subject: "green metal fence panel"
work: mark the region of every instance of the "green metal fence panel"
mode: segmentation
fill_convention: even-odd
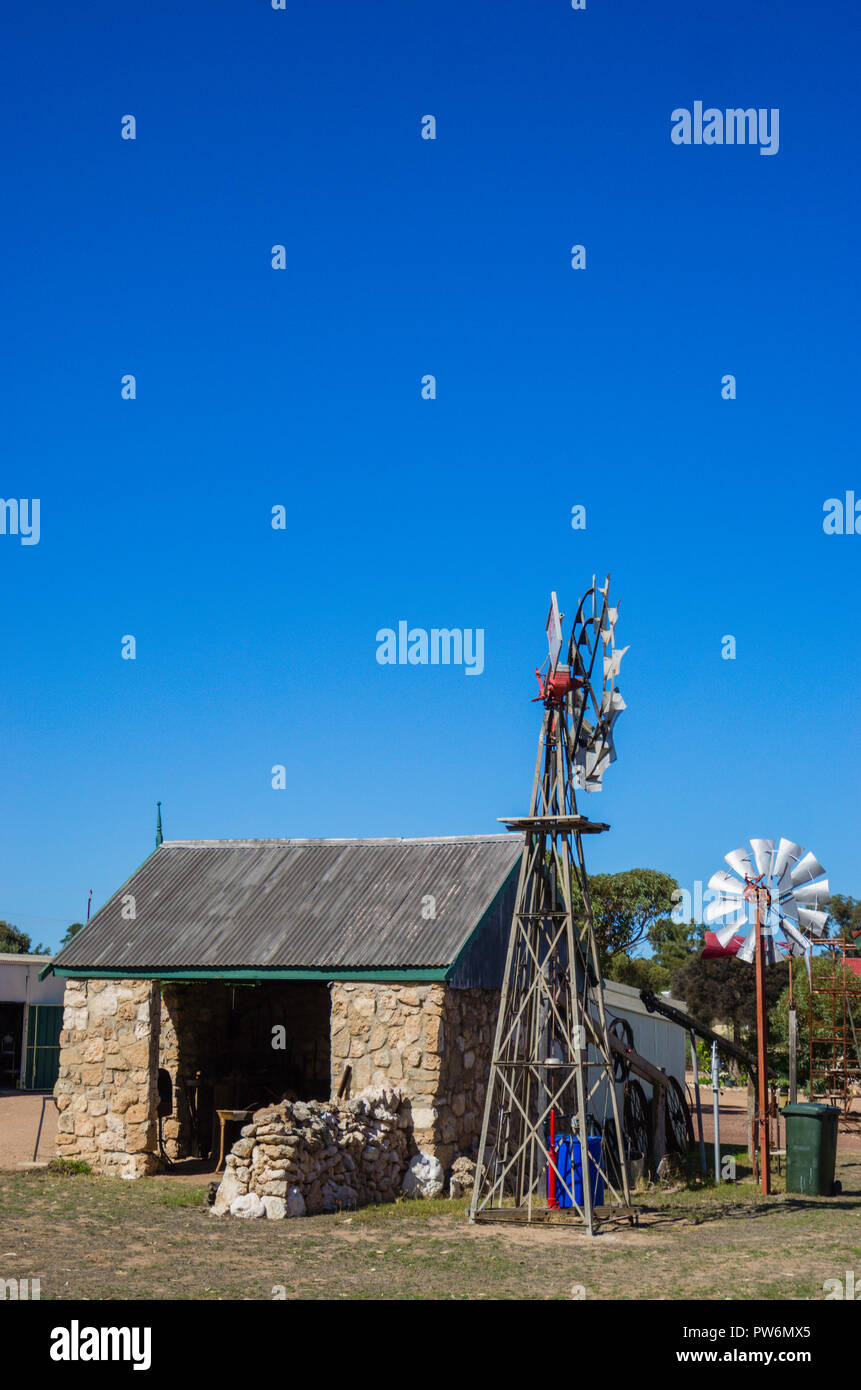
[[[62,1027],[63,1007],[51,1005],[31,1005],[28,1014],[27,1043],[25,1078],[25,1088],[32,1090],[52,1090],[56,1081],[59,1068],[59,1038]]]

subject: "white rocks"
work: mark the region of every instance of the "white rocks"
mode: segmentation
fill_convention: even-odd
[[[432,1155],[419,1152],[411,1161],[402,1183],[402,1189],[408,1197],[436,1197],[442,1193],[444,1182],[443,1168],[439,1160]]]
[[[229,1211],[232,1216],[250,1219],[259,1218],[267,1215],[263,1200],[255,1193],[251,1192],[243,1196],[237,1196],[230,1205]]]
[[[230,1209],[232,1202],[247,1191],[247,1186],[238,1179],[234,1168],[226,1168],[224,1175],[218,1189],[213,1205],[210,1209],[210,1215],[220,1216],[226,1214]]]
[[[286,1202],[283,1198],[275,1196],[265,1196],[261,1200],[267,1218],[272,1219],[284,1219],[287,1213]]]
[[[454,1199],[470,1193],[474,1185],[476,1165],[472,1160],[465,1156],[459,1156],[455,1161],[452,1167],[449,1182],[449,1198]]]

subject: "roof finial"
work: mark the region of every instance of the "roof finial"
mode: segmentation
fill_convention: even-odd
[[[157,822],[155,843],[157,849],[163,842],[163,838],[161,812],[161,802],[157,801]]]

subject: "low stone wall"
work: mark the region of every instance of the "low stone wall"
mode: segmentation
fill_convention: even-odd
[[[124,980],[68,980],[66,984],[58,1077],[54,1091],[59,1111],[57,1144],[58,1156],[85,1159],[96,1174],[133,1178],[156,1172],[156,1070],[160,1001],[157,987],[150,981]]]
[[[225,1172],[210,1212],[215,1215],[280,1218],[393,1201],[399,1192],[410,1154],[410,1106],[396,1089],[371,1090],[345,1103],[287,1102],[257,1112],[253,1122],[245,1127],[226,1160]]]

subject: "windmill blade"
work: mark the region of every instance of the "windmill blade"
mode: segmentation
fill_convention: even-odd
[[[623,648],[614,649],[611,656],[605,655],[603,659],[604,681],[612,680],[619,676],[622,658],[629,649],[629,645]]]
[[[708,890],[715,890],[727,896],[742,897],[745,891],[744,883],[725,870],[718,870],[710,879],[707,886]]]
[[[744,847],[730,852],[724,856],[725,860],[735,872],[743,878],[746,876],[753,878],[757,876]]]
[[[752,839],[751,843],[757,868],[757,875],[770,875],[774,848],[774,841],[770,839]]]
[[[779,841],[772,864],[772,874],[779,880],[784,878],[787,870],[799,860],[804,853],[803,847],[782,837]]]
[[[718,928],[714,934],[716,939],[721,947],[725,949],[737,934],[739,934],[739,923],[731,922]]]
[[[775,965],[776,959],[778,959],[778,953],[775,948],[775,935],[771,928],[762,924],[761,928],[762,946],[762,955],[764,955],[766,965]],[[757,933],[751,930],[751,939],[754,943],[754,950],[757,946]]]
[[[798,945],[793,942],[787,942],[787,950],[790,956],[795,958],[809,955],[807,942],[803,947]]]
[[[786,900],[772,901],[772,906],[771,910],[776,913],[779,921],[785,919],[790,921],[793,925],[798,926],[798,910],[794,901],[794,897],[790,896]]]
[[[780,911],[775,903],[772,903],[761,919],[762,925],[772,931],[781,929],[782,920]]]
[[[810,907],[817,908],[830,901],[829,881],[825,879],[818,883],[806,883],[794,889],[794,897],[797,903]]]
[[[618,605],[615,607],[608,607],[606,617],[607,627],[602,630],[602,639],[605,645],[613,641],[613,632],[618,619]]]
[[[825,872],[824,868],[815,857],[812,852],[808,852],[792,869],[790,877],[793,885],[814,880]]]
[[[627,706],[617,688],[604,690],[601,702],[601,715],[611,724]]]
[[[742,946],[736,954],[736,958],[750,964],[754,959],[756,946],[755,935],[750,933]]]
[[[828,919],[827,913],[799,906],[797,910],[800,924],[809,934],[818,937],[823,935],[826,930]]]
[[[781,927],[784,935],[790,943],[794,944],[799,953],[803,953],[807,948],[807,943],[806,939],[800,930],[788,919],[784,918],[781,922]]]
[[[730,914],[739,914],[740,906],[738,899],[723,898],[709,903],[704,912],[704,919],[705,923],[711,923]]]

